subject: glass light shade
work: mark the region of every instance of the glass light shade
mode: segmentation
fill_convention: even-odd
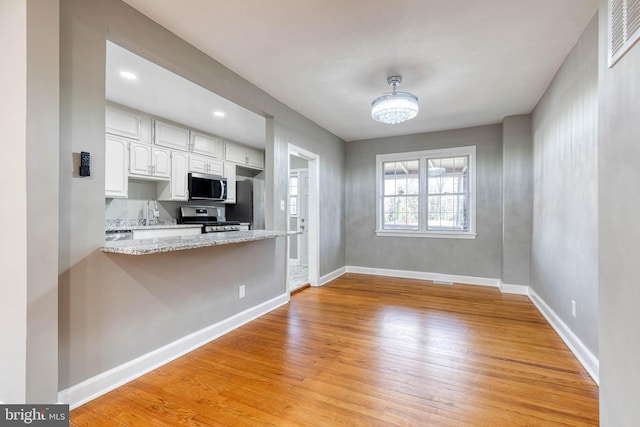
[[[404,122],[417,116],[419,110],[418,99],[415,95],[407,92],[388,92],[377,98],[372,103],[371,110],[372,118],[377,121],[388,124],[395,124]]]

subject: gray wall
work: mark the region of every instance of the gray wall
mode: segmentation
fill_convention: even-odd
[[[640,324],[640,222],[637,218],[640,211],[640,169],[637,162],[640,157],[640,78],[640,45],[636,45],[611,70],[607,66],[607,22],[605,13],[601,13],[600,19],[599,142],[598,149],[599,191],[599,320],[600,399],[601,425],[605,427],[619,427],[636,426],[640,417],[640,406],[637,401],[640,394],[640,334],[637,329]],[[607,1],[600,0],[601,11],[607,10]]]
[[[3,133],[2,155],[0,159],[0,172],[2,179],[0,190],[0,233],[2,237],[0,245],[0,269],[2,273],[2,300],[0,304],[0,347],[0,401],[7,403],[28,403],[55,402],[57,398],[58,357],[57,350],[58,321],[57,268],[58,176],[58,132],[59,6],[57,1],[35,0],[9,0],[2,2],[0,17],[0,43],[6,64],[0,72],[0,91],[2,98],[0,109],[0,127]]]
[[[347,147],[346,222],[346,243],[347,265],[354,266],[462,275],[486,278],[499,278],[501,274],[502,241],[502,128],[499,124],[486,126],[440,132],[348,142]],[[477,145],[477,236],[476,240],[425,238],[378,237],[375,233],[376,225],[376,155],[380,154],[464,146]]]
[[[530,115],[505,117],[503,124],[503,224],[502,273],[501,278],[504,283],[513,285],[528,286],[530,282],[530,253],[532,226],[533,180],[532,175],[533,159],[532,124]]]
[[[60,298],[60,388],[64,389],[116,366],[120,365],[263,302],[285,293],[284,237],[253,242],[142,256],[107,254],[97,251],[87,256],[72,268],[61,275]],[[246,298],[238,299],[238,285],[246,285]]]
[[[286,212],[275,209],[286,196],[288,152],[286,143],[293,142],[321,155],[320,179],[332,184],[332,188],[321,190],[320,203],[333,209],[330,215],[321,213],[320,274],[344,266],[343,212],[344,186],[344,142],[300,115],[139,13],[119,0],[61,0],[60,90],[61,96],[59,268],[60,308],[59,313],[60,389],[66,388],[217,321],[285,292],[284,262],[285,256],[284,239],[142,257],[108,255],[98,251],[103,239],[105,217],[104,178],[105,43],[107,38],[177,74],[267,118],[266,170],[268,219],[274,228],[285,229]],[[92,155],[92,178],[75,178],[72,153],[89,150]],[[247,299],[237,300],[237,286],[242,283],[247,285]],[[259,278],[255,268],[262,270]]]
[[[345,144],[338,146],[334,144],[316,144],[322,132],[321,128],[310,129],[306,132],[302,132],[287,125],[281,124],[278,129],[276,144],[278,148],[280,161],[274,170],[282,171],[279,176],[279,188],[275,198],[278,202],[275,208],[279,210],[279,200],[286,200],[288,183],[287,165],[288,155],[288,144],[293,144],[299,147],[319,155],[319,216],[320,220],[319,243],[319,252],[320,256],[319,275],[323,276],[345,266],[345,195]],[[285,229],[287,216],[284,211],[283,221],[278,225],[278,229]]]
[[[531,287],[572,330],[597,357],[598,351],[598,266],[598,161],[597,157],[598,85],[598,35],[597,18],[594,18],[568,56],[533,113],[534,167],[533,227],[531,257]],[[577,303],[577,317],[571,317],[571,300]]]
[[[57,261],[58,186],[59,164],[57,160],[59,155],[59,1],[29,0],[27,6],[27,145],[26,149],[27,167],[27,219],[28,223],[27,238],[28,247],[27,338],[27,390],[26,401],[31,402],[47,402],[56,396],[56,390],[58,355],[55,351],[58,336],[58,284],[56,279]],[[42,207],[47,209],[47,214],[43,216]]]

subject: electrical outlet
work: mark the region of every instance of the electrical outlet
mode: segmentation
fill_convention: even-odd
[[[575,300],[572,300],[571,303],[572,303],[571,308],[572,315],[575,319],[576,315],[576,304]]]
[[[240,285],[239,288],[239,298],[241,299],[245,297],[245,285]]]

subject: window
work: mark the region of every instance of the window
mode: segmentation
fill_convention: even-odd
[[[377,155],[377,234],[381,236],[410,236],[450,238],[475,238],[475,146],[414,152]]]
[[[383,163],[384,173],[383,205],[384,209],[383,218],[383,229],[400,229],[419,230],[419,160],[406,161],[396,162],[392,161]]]
[[[289,212],[290,216],[298,216],[298,203],[297,205],[298,197],[298,178],[297,174],[290,176],[289,197],[289,207],[290,211]]]

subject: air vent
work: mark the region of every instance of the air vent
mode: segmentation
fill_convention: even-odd
[[[609,0],[609,67],[614,66],[624,55],[640,38],[640,0]]]

